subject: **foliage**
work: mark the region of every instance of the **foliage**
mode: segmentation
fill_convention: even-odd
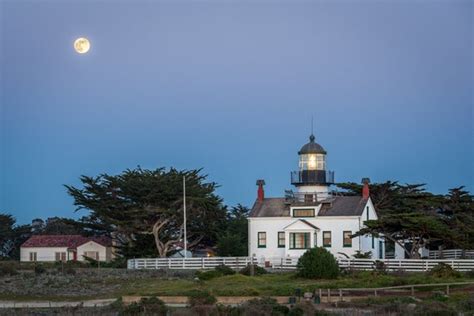
[[[29,225],[16,225],[16,219],[12,215],[8,214],[4,214],[0,213],[0,258],[15,259],[19,259],[20,251],[20,246],[31,234],[31,229]]]
[[[36,264],[34,268],[34,271],[36,275],[38,275],[43,274],[47,272],[46,268],[41,264]]]
[[[7,276],[12,276],[18,274],[18,272],[15,266],[9,263],[5,264],[6,263],[2,263],[1,265],[0,263],[0,277]]]
[[[247,218],[250,211],[248,208],[239,204],[236,206],[231,208],[229,212],[227,212],[225,225],[221,226],[221,231],[217,240],[217,254],[220,256],[246,256],[248,253],[248,225]]]
[[[410,258],[419,258],[419,248],[426,246],[436,247],[438,246],[468,249],[474,247],[474,204],[472,196],[462,187],[451,189],[446,196],[432,194],[426,191],[423,184],[410,184],[402,185],[397,182],[389,181],[383,183],[371,184],[371,197],[380,219],[365,222],[366,227],[353,236],[370,235],[378,236],[382,235],[388,240],[397,244],[402,247]],[[343,189],[347,195],[360,195],[363,186],[353,183],[341,183],[337,185]],[[406,243],[407,239],[411,243]]]
[[[216,303],[217,299],[212,295],[211,295],[209,291],[197,290],[193,290],[189,292],[188,293],[188,297],[189,303],[191,306],[212,305]]]
[[[215,270],[211,270],[209,271],[196,271],[196,275],[200,280],[205,281],[213,279],[219,277],[223,276],[223,273],[220,271]]]
[[[216,266],[214,270],[206,271],[196,271],[195,275],[200,279],[198,280],[206,281],[219,277],[221,277],[227,275],[231,275],[236,274],[234,270],[228,266],[224,265],[219,265],[221,266]]]
[[[306,278],[320,279],[324,278],[329,279],[337,278],[339,274],[339,267],[337,262],[334,256],[328,251],[322,247],[317,247],[308,250],[299,258],[297,266],[298,276]]]
[[[206,182],[206,175],[200,174],[201,170],[181,171],[172,168],[168,170],[161,168],[153,170],[142,169],[139,167],[133,170],[127,170],[118,175],[102,174],[96,177],[81,176],[82,188],[66,186],[68,192],[74,199],[74,204],[80,209],[86,209],[91,211],[88,222],[99,227],[110,233],[114,232],[116,237],[128,247],[133,247],[138,235],[153,235],[156,249],[160,257],[164,257],[181,244],[183,237],[183,177],[186,178],[187,224],[188,249],[192,249],[199,245],[206,245],[215,242],[219,228],[225,220],[225,209],[222,204],[222,200],[214,193],[218,185],[213,182]]]
[[[433,277],[440,278],[460,278],[462,274],[458,271],[454,270],[451,266],[444,263],[439,263],[438,265],[434,267],[429,271],[428,270],[427,274]]]
[[[373,265],[374,272],[381,274],[386,274],[387,272],[387,267],[383,261],[377,260],[376,260]]]
[[[219,272],[223,275],[232,275],[236,273],[231,267],[224,265],[220,265],[215,267],[215,270]]]
[[[262,275],[267,273],[267,272],[264,268],[255,264],[253,265],[254,275]],[[248,265],[240,270],[239,273],[250,277],[252,268],[250,264],[248,264]]]
[[[109,306],[114,310],[118,312],[119,315],[151,315],[164,316],[168,314],[168,309],[163,301],[153,295],[152,297],[147,298],[143,298],[138,302],[133,302],[128,305],[124,305],[122,299],[118,299]]]
[[[289,309],[285,306],[278,304],[274,298],[266,297],[261,297],[263,298],[258,298],[250,300],[243,304],[242,306],[247,316],[248,315],[288,315]]]
[[[371,251],[365,252],[361,252],[360,250],[356,250],[356,252],[353,256],[354,258],[361,259],[368,259],[372,258],[372,253]]]

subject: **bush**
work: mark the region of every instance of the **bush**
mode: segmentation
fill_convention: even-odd
[[[118,300],[112,304],[112,308],[119,311],[119,315],[153,315],[164,316],[168,314],[168,309],[163,301],[154,296],[149,298],[143,298],[138,302],[134,302],[128,305],[129,306],[124,306],[121,300]]]
[[[4,264],[0,265],[0,277],[7,276],[12,276],[18,274],[18,272],[15,266],[13,265],[7,264]]]
[[[47,272],[44,266],[40,264],[36,264],[34,268],[34,270],[35,274],[39,275]]]
[[[368,259],[372,258],[372,253],[371,251],[367,252],[362,252],[359,250],[357,250],[355,254],[353,256],[354,258],[361,259]]]
[[[289,311],[288,307],[278,304],[276,300],[272,298],[266,297],[262,297],[264,298],[254,299],[250,300],[242,305],[243,310],[245,315],[288,315]]]
[[[325,249],[321,247],[316,247],[318,248],[313,248],[307,251],[299,258],[297,266],[297,275],[301,277],[319,279],[324,278],[329,279],[333,279],[338,277],[339,273],[339,267],[337,262],[334,256],[329,252]]]
[[[386,274],[387,272],[387,268],[384,262],[379,260],[376,260],[373,265],[373,271],[379,274]]]
[[[255,264],[253,265],[254,271],[254,275],[258,275],[267,274],[267,271],[263,268]],[[244,268],[239,271],[239,273],[244,275],[249,276],[251,275],[251,265],[249,264]]]
[[[201,280],[205,281],[213,279],[219,277],[223,276],[222,272],[215,270],[212,270],[208,271],[197,271],[195,275]]]
[[[461,277],[461,273],[455,270],[450,266],[444,263],[439,263],[438,265],[434,267],[429,271],[428,270],[428,275],[439,278],[457,278]]]
[[[188,293],[188,300],[190,305],[193,306],[212,305],[216,303],[216,298],[207,291],[197,290],[193,290]]]
[[[235,271],[231,268],[228,266],[224,265],[220,265],[216,267],[215,266],[215,271],[217,271],[221,273],[223,275],[231,275],[235,274]]]

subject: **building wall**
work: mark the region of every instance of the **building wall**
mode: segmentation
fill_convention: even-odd
[[[374,247],[372,248],[372,236],[364,236],[352,238],[352,247],[344,247],[343,242],[343,231],[349,231],[353,234],[362,228],[367,217],[366,213],[369,212],[369,219],[377,219],[377,215],[372,203],[370,201],[361,216],[329,216],[297,218],[289,217],[257,217],[249,218],[248,224],[249,226],[249,243],[248,247],[250,256],[254,255],[258,258],[265,257],[297,257],[302,255],[307,249],[289,249],[289,232],[310,232],[310,245],[314,247],[314,233],[316,233],[316,244],[318,247],[323,246],[323,231],[331,231],[331,247],[325,248],[337,257],[345,257],[338,253],[343,253],[351,257],[359,250],[363,252],[372,251],[372,258],[379,258],[380,238],[374,238]],[[266,232],[266,248],[258,248],[258,232]],[[285,232],[285,247],[280,249],[278,246],[278,232]],[[303,219],[315,226],[320,230],[315,230],[305,224],[296,223],[299,219]],[[294,223],[294,224],[285,230],[285,227]],[[383,256],[383,244],[382,246],[382,258]],[[317,208],[316,212],[320,210]]]
[[[78,247],[77,248],[77,257],[78,261],[85,261],[84,256],[85,252],[89,252],[94,251],[98,252],[99,256],[99,261],[110,261],[112,258],[110,249],[106,249],[111,247],[106,247],[92,241],[90,241]]]
[[[20,261],[25,262],[30,261],[30,252],[37,252],[37,261],[44,262],[54,262],[56,259],[55,252],[66,252],[66,260],[73,260],[72,253],[67,252],[67,247],[20,247]],[[69,259],[68,257],[69,254]]]

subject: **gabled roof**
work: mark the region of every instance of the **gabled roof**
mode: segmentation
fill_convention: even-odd
[[[20,247],[65,247],[74,249],[88,242],[92,241],[97,243],[105,247],[111,246],[112,244],[111,239],[107,237],[103,236],[99,237],[86,237],[79,235],[34,235],[24,242]]]
[[[301,222],[306,225],[314,229],[319,230],[319,228],[308,221],[304,219],[299,219],[295,221],[288,225],[283,228],[285,230],[299,222]]]
[[[365,199],[360,196],[339,196],[337,197],[329,198],[320,202],[321,206],[318,216],[361,216],[367,203],[368,199]],[[257,199],[250,213],[249,217],[290,217],[290,205],[285,198],[266,198],[261,201]]]
[[[361,216],[368,201],[369,200],[359,196],[344,196],[340,197],[336,197],[325,200],[321,202],[322,204],[318,216]]]

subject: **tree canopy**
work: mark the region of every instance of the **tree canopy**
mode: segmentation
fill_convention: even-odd
[[[225,220],[226,212],[221,199],[215,192],[217,184],[213,182],[206,182],[207,175],[201,175],[201,170],[181,170],[160,168],[152,170],[138,168],[132,170],[128,169],[118,175],[102,174],[96,177],[81,176],[82,188],[77,188],[73,186],[66,186],[68,192],[74,199],[74,204],[80,209],[86,209],[90,211],[90,215],[84,219],[89,224],[101,229],[117,238],[121,239],[122,244],[133,245],[137,242],[145,242],[150,239],[145,235],[152,235],[159,256],[164,257],[183,244],[183,176],[186,180],[187,228],[188,249],[192,249],[198,245],[205,245],[215,241],[219,230]]]
[[[474,247],[474,208],[473,197],[461,187],[450,190],[449,195],[438,195],[425,191],[425,184],[410,184],[402,185],[397,182],[387,181],[388,182],[371,184],[370,191],[372,200],[379,216],[378,220],[365,221],[365,226],[353,236],[368,235],[383,236],[387,239],[401,246],[409,257],[414,258],[419,257],[419,249],[424,246],[434,246],[457,247],[465,249]],[[363,186],[353,183],[342,183],[337,185],[349,195],[360,195]]]

